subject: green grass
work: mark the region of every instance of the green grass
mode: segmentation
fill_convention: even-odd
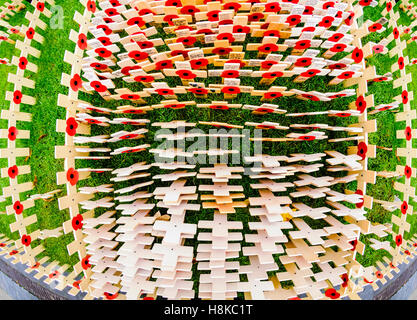
[[[32,154],[27,162],[31,167],[32,173],[24,177],[25,181],[38,181],[32,193],[43,193],[56,189],[56,172],[63,171],[63,161],[54,159],[54,146],[64,144],[64,135],[55,131],[55,120],[65,118],[65,110],[57,105],[58,93],[67,93],[67,89],[60,85],[61,72],[70,73],[70,66],[62,61],[65,50],[73,51],[74,45],[68,38],[69,30],[78,28],[72,20],[74,10],[81,10],[81,5],[76,1],[56,0],[56,4],[63,7],[65,16],[64,29],[60,30],[47,29],[43,34],[45,38],[44,44],[36,47],[43,50],[40,59],[30,59],[39,66],[39,72],[30,76],[36,83],[36,88],[33,92],[29,90],[23,93],[33,94],[37,101],[35,106],[22,106],[23,111],[31,112],[33,116],[32,123],[20,123],[19,128],[31,130],[31,139],[22,145],[32,148]],[[247,110],[218,111],[193,107],[181,110],[171,110],[161,109],[150,112],[145,116],[153,122],[161,122],[184,119],[189,122],[208,121],[219,121],[234,124],[242,124],[247,121],[257,122],[268,121],[277,122],[285,126],[295,123],[326,123],[332,126],[344,126],[356,122],[356,118],[343,118],[322,116],[293,118],[282,115],[254,116]],[[394,150],[403,145],[403,141],[396,141],[396,130],[403,129],[400,123],[395,123],[394,114],[387,110],[369,118],[377,118],[378,132],[370,135],[369,140],[371,144],[392,148],[394,151],[377,150],[378,157],[369,160],[369,169],[377,171],[393,171],[398,163]],[[276,155],[285,155],[291,153],[314,153],[326,150],[337,150],[346,154],[347,147],[356,144],[352,142],[330,143],[326,140],[312,142],[264,143],[264,153]],[[291,97],[276,99],[276,104],[290,113],[303,111],[336,110],[345,110],[354,97],[337,99],[330,102],[307,102]],[[38,200],[35,208],[30,209],[27,214],[37,214],[38,224],[32,228],[54,229],[70,218],[67,210],[59,211],[56,201],[46,202]],[[77,167],[121,168],[139,161],[153,162],[153,154],[145,152],[140,154],[118,155],[107,161],[78,161]],[[65,246],[72,241],[72,234],[57,238],[52,238],[42,241],[45,248],[45,254],[60,262],[72,265],[78,261],[77,255],[69,256]],[[273,84],[307,91],[314,90],[322,92],[343,90],[343,86],[327,87],[330,77],[310,79],[300,85],[292,82],[293,78],[279,79]],[[392,187],[393,179],[378,179],[376,185],[368,185],[367,193],[375,198],[389,201],[393,199],[395,192]],[[370,92],[374,94],[376,105],[391,102],[399,92],[392,89],[392,83],[375,83],[369,86]],[[375,251],[369,247],[369,239],[373,235],[360,238],[367,246],[364,256],[358,256],[357,260],[366,266],[373,264],[388,253],[381,251]],[[376,55],[367,62],[376,66],[377,73],[381,75],[389,71],[395,59],[390,59],[388,55]],[[390,221],[391,214],[376,204],[367,216],[371,222],[385,223]],[[105,102],[97,94],[91,95],[81,94],[81,98],[97,106],[112,108],[125,104],[119,101]],[[152,126],[144,141],[124,141],[110,145],[113,149],[145,143],[149,143],[154,147],[160,143],[155,141]],[[257,220],[249,214],[247,209],[238,209],[236,214],[229,215],[229,219],[243,221],[245,233],[250,233],[248,222]],[[10,85],[6,83],[7,74],[15,71],[14,67],[0,66],[0,97],[4,97],[6,90],[11,90]],[[80,186],[86,185],[93,186],[107,183],[112,175],[108,173],[99,174],[93,173],[91,179],[79,182]],[[123,129],[129,132],[137,127],[130,126],[114,126],[110,128],[92,126],[92,135],[108,134]],[[0,214],[0,232],[14,239],[18,238],[17,234],[11,234],[8,225],[15,218]],[[197,214],[187,214],[186,222],[195,223],[199,220],[213,218],[212,210],[202,210]],[[18,54],[12,45],[2,42],[0,46],[0,57],[11,57]],[[255,196],[259,194],[250,188],[250,179],[246,176],[239,182],[232,181],[231,184],[240,183],[244,186],[246,197]],[[260,98],[240,95],[231,103],[259,104]],[[372,8],[365,8],[366,18],[377,20],[382,7]],[[388,30],[380,34],[375,33],[366,38],[363,44],[369,41],[377,42],[391,32]],[[266,89],[259,84],[259,79],[243,78],[242,85],[251,85],[258,89]],[[142,84],[127,84],[119,80],[115,80],[116,87],[126,86],[134,91],[142,89]],[[325,205],[323,199],[315,200],[300,197],[299,201],[306,202],[313,207]],[[11,25],[18,25],[24,22],[24,11],[9,19]],[[267,137],[282,137],[290,132],[277,130],[264,132]],[[194,100],[198,103],[204,103],[203,99],[196,98],[191,94],[180,96],[180,101]],[[417,48],[415,42],[407,48],[410,59],[417,56]],[[415,214],[409,220],[412,226],[410,234],[417,233],[417,223]],[[326,131],[329,139],[344,137],[345,133]],[[315,228],[326,226],[325,222],[314,222],[309,220],[308,223]],[[161,97],[153,96],[148,100],[149,105],[161,102]],[[179,79],[168,79],[170,86],[182,85]],[[417,80],[417,65],[407,66]],[[209,96],[211,100],[223,100],[222,94]],[[246,58],[255,58],[258,52],[247,52]],[[220,83],[220,79],[207,79],[204,83]],[[197,241],[188,239],[186,244],[196,247]],[[130,183],[116,183],[116,189],[129,185]],[[322,169],[312,175],[327,175],[326,171]],[[2,179],[0,183],[2,187],[9,185],[7,179]],[[248,259],[242,256],[238,260],[243,264],[248,263]],[[159,169],[151,168],[151,174],[162,173]],[[343,193],[343,185],[338,185],[334,189]],[[7,161],[1,158],[0,163],[2,167],[7,166]],[[195,177],[188,182],[195,185],[199,183]],[[407,17],[402,13],[400,21],[407,22]],[[198,279],[198,272],[194,266],[194,279]],[[1,119],[1,126],[6,128],[7,122]],[[0,147],[4,147],[7,143],[0,140]],[[351,183],[348,188],[355,190],[355,184]],[[1,108],[7,108],[9,102],[5,102]],[[97,216],[106,210],[96,210]],[[242,247],[252,245],[242,241]],[[260,39],[249,39],[248,42],[256,42]],[[154,186],[167,185],[159,182]],[[133,118],[141,118],[141,116],[129,116]],[[296,180],[290,177],[288,181]],[[415,100],[412,108],[416,107]]]

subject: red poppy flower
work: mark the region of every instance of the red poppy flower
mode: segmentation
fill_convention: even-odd
[[[264,53],[270,53],[278,50],[278,46],[275,44],[269,43],[271,44],[265,44],[259,47],[258,46],[258,51]]]
[[[114,8],[107,8],[109,9],[105,9],[104,12],[109,16],[114,16],[119,15],[119,12]]]
[[[88,11],[93,12],[93,14],[96,10],[96,2],[92,0],[89,0],[87,3],[87,7]]]
[[[139,109],[131,109],[127,110],[124,110],[123,113],[128,114],[140,114],[144,113],[144,111]]]
[[[168,0],[165,2],[165,6],[172,6],[181,7],[182,5],[181,1],[179,0]]]
[[[220,110],[226,110],[231,109],[226,105],[212,105],[208,107],[211,109]]]
[[[97,25],[96,28],[98,29],[102,29],[103,32],[107,35],[108,35],[112,34],[112,30],[106,25],[102,24],[101,25]]]
[[[124,135],[119,138],[119,139],[124,140],[133,139],[138,137],[140,135],[138,134],[126,134],[128,135]]]
[[[264,14],[263,14],[259,12],[257,12],[250,14],[248,17],[248,21],[250,22],[254,22],[259,21],[264,18]]]
[[[381,271],[377,271],[375,274],[378,279],[382,279],[384,276],[382,272]]]
[[[404,28],[404,33],[408,34],[409,33],[411,29],[410,28],[406,28],[405,30]]]
[[[411,255],[410,251],[409,250],[405,250],[404,253],[409,256]]]
[[[335,52],[341,52],[345,50],[347,46],[346,44],[338,43],[340,44],[335,44],[331,49],[330,47],[330,51]]]
[[[307,77],[309,78],[314,76],[318,74],[319,72],[320,74],[320,70],[314,69],[310,69],[306,71],[301,73],[300,76],[303,77]]]
[[[402,243],[402,237],[401,235],[397,235],[395,239],[395,242],[397,246],[400,246]]]
[[[106,23],[113,23],[114,21],[114,20],[108,17],[103,17],[103,21]]]
[[[408,125],[405,130],[405,136],[407,141],[411,140],[412,136],[412,130]]]
[[[130,18],[127,22],[127,25],[131,26],[136,25],[139,27],[143,27],[145,25],[145,21],[140,17],[132,17],[134,18]]]
[[[223,5],[223,10],[234,10],[236,13],[241,7],[241,5],[239,3],[235,2],[230,2]]]
[[[404,200],[401,206],[401,210],[402,214],[406,214],[408,209],[408,203],[405,201]]]
[[[83,224],[83,216],[80,214],[76,215],[78,216],[73,217],[72,222],[72,226],[74,230],[80,230],[82,228]]]
[[[307,67],[311,65],[312,63],[312,58],[307,57],[303,57],[298,59],[297,59],[295,63],[294,64],[295,66],[300,67]]]
[[[21,202],[20,201],[16,201],[13,206],[13,208],[15,211],[15,213],[19,215],[20,214],[23,212],[24,208]]]
[[[2,248],[6,246],[6,244],[4,243],[0,243],[0,247]]]
[[[112,300],[117,298],[118,294],[118,293],[113,294],[106,292],[104,292],[104,295],[107,300]]]
[[[41,265],[39,264],[41,263],[37,262],[30,268],[32,269],[36,269]]]
[[[15,255],[19,252],[17,250],[13,250],[8,254],[11,256]]]
[[[403,69],[405,65],[404,62],[404,58],[402,57],[401,56],[398,60],[398,65],[400,70],[401,70]]]
[[[303,13],[303,15],[312,15],[314,11],[314,7],[310,6],[305,6]]]
[[[78,182],[79,177],[79,173],[73,168],[69,168],[71,169],[68,169],[66,176],[68,182],[73,186]]]
[[[131,58],[140,61],[147,59],[149,55],[148,53],[141,51],[135,50],[130,52],[129,51],[128,56]]]
[[[265,12],[272,12],[277,13],[281,11],[281,8],[278,2],[270,2],[265,5]]]
[[[346,18],[344,22],[345,22],[346,25],[350,26],[353,22],[354,14],[355,16],[354,12],[350,12],[350,15]]]
[[[270,100],[278,98],[283,96],[284,95],[280,92],[266,92],[263,97],[265,98],[263,99],[267,99]]]
[[[265,36],[263,37],[280,37],[280,34],[278,30],[269,30],[265,31],[263,35]]]
[[[111,45],[113,44],[109,38],[107,37],[99,37],[96,39],[102,43],[102,45],[107,46]]]
[[[215,21],[219,21],[219,16],[220,10],[213,10],[209,12],[206,13],[208,21],[214,22]]]
[[[19,104],[21,103],[22,95],[21,91],[20,90],[16,90],[15,92],[14,90],[13,97],[13,101],[15,104]]]
[[[272,67],[273,65],[278,64],[278,62],[273,60],[269,60],[265,61],[262,61],[261,66],[262,69],[268,69]]]
[[[342,275],[341,276],[342,282],[343,280],[342,287],[344,288],[348,286],[349,278],[347,273],[346,273]]]
[[[96,92],[102,93],[107,91],[108,89],[107,87],[102,84],[98,81],[92,81],[90,84]]]
[[[78,124],[74,117],[69,117],[66,122],[66,133],[70,136],[74,136],[76,133],[76,129],[78,128]]]
[[[95,69],[98,70],[104,70],[108,68],[108,66],[104,64],[96,62],[95,63],[91,63],[90,66]]]
[[[349,112],[341,112],[334,114],[335,116],[340,117],[347,117],[351,116],[351,113]]]
[[[136,77],[133,79],[137,82],[140,82],[149,83],[154,81],[154,77],[150,76],[140,75]]]
[[[185,6],[180,9],[180,13],[183,14],[195,15],[195,13],[200,12],[200,11],[201,10],[196,7],[192,5],[187,5]]]
[[[352,247],[351,251],[355,251],[356,249],[356,248],[358,241],[357,239],[354,240],[349,242],[352,246]]]
[[[231,19],[224,19],[226,20],[222,20],[218,22],[219,26],[222,25],[232,25],[234,21]]]
[[[28,62],[27,58],[25,57],[20,57],[19,59],[19,63],[18,65],[20,69],[25,70],[27,66]]]
[[[282,77],[283,76],[283,72],[277,71],[273,71],[275,72],[266,72],[262,74],[262,77],[267,79],[271,79],[279,77]]]
[[[223,93],[228,94],[239,94],[241,92],[239,87],[231,86],[226,86],[221,89],[222,94]]]
[[[215,33],[210,29],[205,28],[197,30],[196,34],[204,34],[208,35],[213,34]]]
[[[126,75],[130,75],[130,71],[135,70],[141,69],[142,68],[138,65],[134,66],[128,66],[121,69],[121,73],[125,74]]]
[[[355,104],[357,108],[357,110],[361,112],[362,113],[363,113],[367,106],[367,104],[363,96],[359,96],[356,101]]]
[[[410,167],[406,165],[404,171],[405,176],[408,180],[410,178],[412,174],[412,170],[411,167]]]
[[[217,55],[223,56],[228,54],[233,51],[232,50],[231,48],[219,47],[217,47],[212,50],[212,52],[215,54],[219,54]]]
[[[158,70],[169,69],[173,68],[173,64],[171,60],[162,60],[157,62],[156,62],[155,66],[155,70]]]
[[[173,26],[174,24],[172,20],[174,19],[178,19],[180,17],[177,15],[172,14],[170,15],[165,15],[165,18],[164,16],[163,21],[168,23],[168,25]]]
[[[8,130],[8,139],[12,141],[16,140],[16,139],[18,132],[17,128],[13,126],[11,126]]]
[[[96,52],[99,56],[103,58],[107,58],[111,56],[112,54],[112,52],[111,51],[104,48],[99,48],[95,49],[95,54]]]
[[[387,2],[386,6],[387,12],[390,12],[392,8],[392,3],[391,2]]]
[[[8,168],[8,176],[12,179],[14,179],[18,174],[18,167],[15,165]]]
[[[152,10],[145,8],[140,10],[139,9],[138,14],[141,16],[145,15],[150,14],[154,15],[155,14]]]
[[[45,4],[42,2],[38,2],[36,6],[37,10],[40,10],[38,11],[43,12],[45,7]]]
[[[80,289],[80,286],[81,280],[76,280],[78,281],[73,282],[72,286],[73,284],[73,288],[74,287],[78,289]]]
[[[403,104],[407,104],[408,102],[408,91],[405,90],[403,91],[401,97],[402,95],[402,100]]]
[[[325,296],[330,298],[333,299],[337,299],[341,296],[340,295],[334,288],[330,288],[325,291]]]
[[[301,21],[301,16],[299,15],[291,15],[287,17],[286,22],[287,23],[291,26],[294,26],[300,23]]]
[[[342,73],[338,76],[336,77],[339,79],[348,79],[352,77],[355,73],[351,71],[346,71]]]
[[[91,267],[90,263],[89,262],[89,258],[91,257],[90,255],[86,255],[81,261],[81,265],[84,270],[86,270]]]
[[[363,207],[364,203],[364,202],[363,198],[362,201],[358,203],[355,204],[357,208],[359,208]],[[359,189],[355,191],[355,194],[362,195],[364,195],[363,191]],[[359,156],[359,153],[358,154]],[[356,244],[355,245],[356,247]]]
[[[371,32],[375,32],[381,29],[382,27],[383,26],[379,23],[374,23],[374,24],[368,27],[368,30]]]
[[[226,40],[231,43],[235,41],[235,39],[231,33],[220,33],[222,34],[218,34],[216,37],[217,40]]]
[[[330,16],[327,16],[322,19],[322,21],[317,25],[319,26],[327,28],[331,27],[332,24],[335,18]]]
[[[22,244],[26,246],[27,248],[30,245],[31,241],[31,237],[28,235],[23,235],[21,239]]]
[[[235,70],[224,70],[221,74],[220,76],[223,78],[238,78],[239,76],[239,71]]]
[[[185,108],[186,105],[184,104],[167,104],[169,105],[164,105],[164,108],[171,109],[181,109]]]
[[[301,40],[297,41],[294,47],[294,49],[299,50],[307,49],[310,48],[311,44],[311,41],[309,40]]]
[[[307,141],[312,141],[316,139],[316,137],[314,136],[310,136],[306,135],[304,136],[300,136],[296,139],[300,140]]]
[[[188,52],[185,50],[173,50],[172,52],[171,50],[171,55],[172,57],[180,55],[183,55],[184,58],[187,58],[188,56]]]
[[[35,35],[35,31],[34,28],[30,27],[26,32],[26,35],[28,39],[33,39],[34,35]]]
[[[399,32],[397,28],[395,28],[394,27],[393,32],[394,39],[398,39],[399,35]]]
[[[358,150],[357,155],[361,156],[363,161],[366,157],[367,151],[367,146],[365,142],[360,142],[358,145]]]
[[[193,73],[189,70],[177,70],[175,73],[182,79],[189,80],[193,79],[197,77],[196,74]]]
[[[337,63],[335,64],[329,65],[328,68],[333,70],[334,69],[343,69],[347,67],[347,65],[342,63]]]
[[[360,0],[359,3],[361,6],[367,6],[371,4],[372,0]]]
[[[190,92],[195,94],[198,95],[203,95],[208,94],[209,91],[207,89],[201,88],[193,88],[189,89]]]
[[[328,41],[335,42],[336,42],[343,38],[344,36],[344,34],[342,33],[337,33],[333,34],[330,38],[329,36]]]
[[[138,46],[142,49],[148,49],[154,47],[153,43],[150,41],[141,41],[137,42]]]
[[[191,46],[195,43],[197,39],[195,37],[189,36],[187,37],[181,37],[177,38],[176,42],[179,43],[183,43],[184,45]]]
[[[336,3],[329,1],[331,2],[327,2],[323,4],[322,8],[326,10],[330,8],[333,8],[335,4]]]
[[[119,97],[122,99],[129,100],[136,100],[140,99],[140,95],[134,94],[123,94]]]
[[[175,94],[173,90],[172,89],[162,88],[160,89],[156,89],[155,92],[159,95],[165,96],[166,95],[173,95]]]
[[[309,100],[314,101],[319,101],[321,100],[317,97],[313,95],[309,94],[302,94],[301,96]]]
[[[77,91],[81,89],[82,87],[82,82],[81,78],[79,74],[75,74],[71,80],[70,81],[70,86],[73,91]]]

